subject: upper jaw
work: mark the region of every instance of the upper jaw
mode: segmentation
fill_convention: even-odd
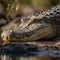
[[[17,32],[17,36],[19,34],[21,36],[25,35],[23,34],[26,33],[26,32],[24,29],[22,31],[21,29],[18,31],[10,30],[4,31],[2,32],[1,37],[4,41],[6,40],[10,40],[10,36],[11,38],[15,36]],[[40,29],[39,30],[44,28],[48,26],[46,25],[41,25],[40,23],[40,27],[37,28],[29,30],[28,32],[27,30],[27,33],[29,32],[33,33],[31,32],[34,32],[34,30],[38,30],[38,28]]]

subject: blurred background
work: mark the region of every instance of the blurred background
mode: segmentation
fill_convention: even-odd
[[[18,12],[20,10],[21,13],[21,10],[23,14],[28,14],[32,13],[34,10],[34,12],[47,9],[48,8],[52,6],[60,3],[60,0],[0,0],[0,2],[4,5],[2,6],[6,9],[4,9],[5,11],[8,15],[13,11],[15,11],[15,8]],[[17,6],[17,10],[16,8]],[[29,13],[29,12],[30,12],[31,13]]]

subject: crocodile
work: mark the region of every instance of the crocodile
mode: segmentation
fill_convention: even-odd
[[[55,5],[57,6],[54,6],[41,12],[35,14],[31,16],[25,17],[21,19],[21,23],[16,29],[3,31],[1,35],[2,40],[3,38],[4,43],[15,42],[23,42],[32,41],[30,42],[35,41],[39,39],[43,39],[41,38],[47,39],[55,37],[60,34],[59,33],[58,30],[59,32],[59,27],[58,27],[60,23],[59,21],[60,19],[60,5]]]

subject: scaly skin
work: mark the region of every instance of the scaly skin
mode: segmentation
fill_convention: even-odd
[[[17,41],[18,42],[18,41],[36,41],[37,39],[41,39],[41,38],[50,38],[56,36],[56,33],[57,33],[57,27],[56,27],[56,23],[57,21],[59,21],[60,18],[60,5],[57,5],[58,6],[53,7],[38,14],[35,15],[29,16],[27,18],[23,18],[21,19],[21,24],[16,28],[16,30],[8,30],[8,31],[3,31],[3,33],[1,34],[1,36],[4,42],[4,43],[7,43],[12,41],[14,41],[14,42]],[[55,22],[56,21],[56,22]]]

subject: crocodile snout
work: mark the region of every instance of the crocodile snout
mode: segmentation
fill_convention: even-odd
[[[12,31],[3,31],[1,35],[1,37],[4,42],[4,43],[8,43],[10,39],[10,36]]]

